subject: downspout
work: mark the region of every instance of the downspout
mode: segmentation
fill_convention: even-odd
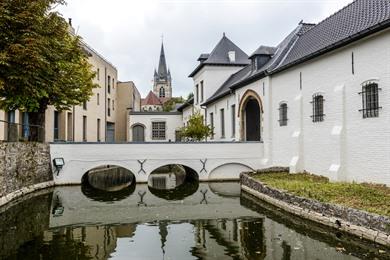
[[[104,110],[105,116],[104,128],[105,130],[105,137],[104,139],[106,143],[107,141],[107,67],[105,67],[105,76],[104,80],[105,80],[104,85],[104,89],[105,91],[104,96],[105,112]]]
[[[72,139],[74,143],[75,141],[75,106],[73,106],[73,117],[72,115],[73,119],[72,117],[73,122],[72,129],[73,133],[72,134]]]
[[[207,106],[202,106],[201,104],[200,108],[203,110],[204,110],[205,115],[204,118],[204,124],[207,125]],[[207,137],[206,135],[206,140],[205,140],[207,143],[208,139],[207,141]]]

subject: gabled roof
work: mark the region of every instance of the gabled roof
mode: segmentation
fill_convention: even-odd
[[[345,45],[354,41],[362,38],[377,31],[390,26],[390,0],[357,0],[327,18],[302,35],[293,47],[284,61],[279,67],[280,70],[322,54]]]
[[[308,31],[308,28],[312,27],[313,25],[301,23],[275,48],[271,47],[266,47],[268,51],[274,50],[272,57],[265,65],[257,70],[253,71],[251,65],[248,65],[242,69],[235,73],[231,75],[213,95],[208,99],[201,105],[207,105],[212,103],[220,98],[222,98],[241,86],[247,84],[265,76],[268,72],[268,71],[275,67],[281,62],[288,52],[288,51],[296,40],[298,36],[302,34],[303,31]],[[261,46],[257,50],[262,51],[266,49]]]
[[[142,101],[142,106],[145,105],[162,105],[162,103],[158,97],[151,91],[150,91],[144,100],[143,98]]]
[[[201,62],[189,76],[189,77],[193,77],[198,71],[206,65],[233,66],[244,66],[250,63],[249,59],[247,54],[243,51],[229,39],[228,39],[224,33],[222,38],[214,48],[210,54],[202,54],[197,60]],[[235,52],[235,60],[230,62],[228,54],[231,50]]]
[[[324,20],[318,24],[299,23],[298,27],[292,32],[276,47],[276,51],[270,60],[263,67],[258,70],[254,71],[249,70],[250,66],[246,67],[234,74],[202,105],[206,105],[211,103],[239,88],[268,75],[276,73],[295,65],[316,57],[325,53],[344,46],[352,42],[379,31],[390,27],[390,0],[356,0],[339,11]]]

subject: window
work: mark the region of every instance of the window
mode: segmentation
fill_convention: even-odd
[[[152,139],[155,140],[165,140],[166,138],[166,122],[152,122]]]
[[[97,105],[100,105],[100,95],[101,94],[97,93]]]
[[[160,98],[165,97],[165,91],[164,87],[161,87],[159,91],[159,96]]]
[[[107,83],[108,81],[107,92],[110,93],[111,91],[111,78],[109,75],[108,78]]]
[[[54,136],[53,138],[55,141],[59,139],[59,113],[58,111],[54,111]]]
[[[115,102],[116,101],[112,100],[112,109],[114,112],[115,108]]]
[[[324,99],[322,95],[320,94],[315,94],[314,96],[313,94],[312,106],[313,110],[312,121],[315,122],[322,122],[324,119]]]
[[[96,73],[97,80],[100,80],[100,70],[98,67]]]
[[[202,80],[200,83],[200,101],[203,102],[204,98],[204,85]]]
[[[107,115],[110,116],[111,116],[111,109],[110,105],[111,107],[111,102],[110,98],[108,98],[107,105],[108,105],[107,108]]]
[[[199,88],[198,83],[195,87],[195,104],[198,104],[199,100]]]
[[[212,132],[211,139],[214,139],[214,114],[212,113],[210,113],[210,125]]]
[[[87,140],[87,116],[83,116],[83,141],[86,142]]]
[[[220,121],[221,127],[221,138],[225,138],[225,122],[224,113],[224,109],[220,109],[220,117],[221,123]]]
[[[100,134],[101,136],[100,131],[101,123],[100,119],[97,119],[97,142],[100,142],[101,141],[101,137]]]
[[[83,109],[86,110],[87,110],[87,102],[85,100],[83,103]]]
[[[232,119],[231,117],[232,127],[232,137],[234,138],[235,136],[236,124],[235,109],[235,105],[232,105],[231,108],[231,115]]]
[[[112,82],[112,88],[115,89],[115,79],[113,77]]]
[[[287,126],[287,104],[285,103],[281,103],[279,107],[279,122],[280,126]]]
[[[382,107],[379,107],[379,95],[378,93],[380,89],[378,88],[378,84],[374,82],[366,82],[366,83],[362,85],[362,92],[358,93],[362,95],[362,106],[363,108],[360,110],[358,110],[363,112],[363,118],[367,118],[378,117],[379,115],[379,109]]]

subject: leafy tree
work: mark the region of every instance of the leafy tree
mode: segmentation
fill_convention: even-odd
[[[193,92],[190,92],[187,97],[187,101],[194,97],[194,96]]]
[[[209,126],[204,124],[204,119],[200,112],[196,112],[192,115],[191,115],[188,121],[187,126],[181,128],[181,137],[187,140],[194,141],[200,141],[205,139],[213,134],[214,129],[213,129]]]
[[[167,112],[172,111],[175,107],[176,104],[179,104],[184,102],[184,99],[181,97],[175,98],[177,97],[174,97],[170,99],[163,104],[163,111]]]
[[[98,86],[93,83],[94,74],[85,51],[83,50],[80,37],[74,35],[70,32],[68,24],[62,16],[51,7],[65,4],[65,0],[1,0],[0,5],[0,109],[10,111],[18,109],[29,114],[30,124],[44,126],[46,109],[50,104],[60,111],[69,109],[73,106],[86,102],[93,93],[93,88]],[[34,137],[38,139],[37,132]],[[35,131],[32,127],[31,134]]]

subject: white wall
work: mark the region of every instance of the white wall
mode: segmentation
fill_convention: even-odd
[[[273,141],[273,165],[285,165],[290,164],[297,171],[305,170],[315,173],[324,175],[334,180],[345,181],[374,182],[390,184],[390,114],[389,110],[390,98],[390,40],[390,30],[365,39],[354,44],[288,70],[272,76],[272,111],[274,119],[272,123]],[[377,79],[379,86],[379,104],[382,108],[379,112],[379,117],[363,119],[362,113],[358,110],[362,108],[361,85],[365,80]],[[325,101],[324,106],[325,117],[323,122],[313,123],[311,118],[312,112],[312,95],[318,92],[323,93]],[[288,126],[280,127],[278,123],[278,105],[280,101],[287,101],[288,107]],[[355,73],[352,75],[352,51],[354,55]],[[299,87],[299,72],[302,72],[302,91]]]
[[[129,118],[129,141],[132,141],[132,126],[136,124],[140,124],[145,126],[145,142],[165,142],[169,141],[175,142],[175,131],[180,129],[183,126],[182,115],[181,113],[160,113],[156,112],[146,113],[148,112],[142,113],[130,113]],[[152,140],[152,122],[162,122],[160,121],[166,122],[166,140]]]

